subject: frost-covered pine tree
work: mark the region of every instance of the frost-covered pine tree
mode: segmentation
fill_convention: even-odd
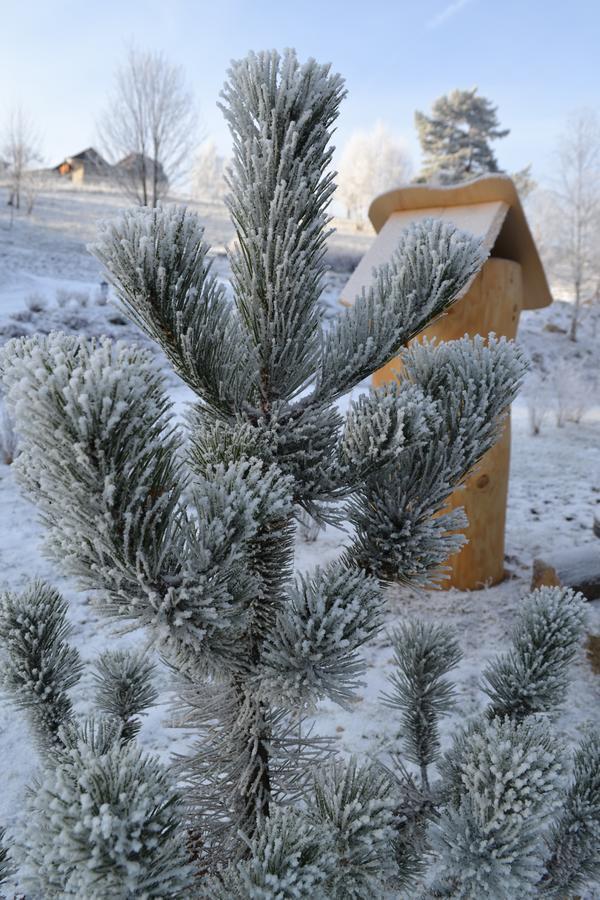
[[[392,357],[459,296],[484,262],[480,242],[447,223],[426,220],[405,231],[391,260],[377,271],[373,284],[325,330],[319,300],[324,278],[329,204],[334,190],[330,138],[344,90],[341,78],[312,60],[302,65],[291,52],[252,54],[231,66],[221,105],[234,137],[229,206],[238,241],[231,255],[233,301],[211,271],[209,252],[198,216],[184,208],[132,209],[104,229],[95,248],[127,312],[164,352],[175,371],[197,397],[184,428],[174,422],[163,375],[148,350],[57,334],[9,343],[0,366],[24,447],[17,463],[21,483],[39,507],[47,532],[47,551],[82,587],[94,591],[102,608],[113,619],[144,630],[180,679],[181,721],[198,736],[195,748],[179,765],[179,785],[186,807],[180,830],[186,832],[199,897],[263,897],[280,896],[369,897],[380,892],[396,865],[389,853],[396,815],[389,777],[375,765],[316,765],[332,748],[303,729],[303,715],[322,697],[349,703],[362,672],[361,647],[381,626],[385,581],[425,582],[442,576],[445,559],[461,545],[462,514],[444,512],[447,497],[492,443],[523,375],[524,365],[516,347],[497,339],[417,345],[405,352],[403,374],[396,384],[360,395],[343,416],[337,401]],[[294,533],[298,514],[325,524],[348,522],[350,537],[337,562],[294,578]],[[128,743],[109,757],[123,778],[133,764]],[[125,691],[118,717],[132,737],[136,729]],[[102,664],[105,679],[112,677],[114,658]],[[101,694],[105,710],[114,716],[111,698]],[[73,751],[73,765],[83,765],[85,754]]]
[[[488,173],[498,173],[500,169],[490,142],[508,136],[509,130],[500,128],[496,108],[488,99],[477,94],[477,87],[470,90],[455,90],[438,98],[433,104],[430,117],[419,111],[415,112],[415,122],[424,160],[420,179],[449,185]]]

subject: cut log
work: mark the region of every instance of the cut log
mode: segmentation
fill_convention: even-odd
[[[557,586],[568,587],[581,592],[587,600],[600,599],[600,548],[595,544],[557,553],[550,558],[534,560],[531,588],[534,589],[543,586]]]

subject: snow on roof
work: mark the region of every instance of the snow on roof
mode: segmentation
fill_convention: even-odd
[[[486,176],[453,186],[412,185],[395,189],[376,198],[370,206],[369,217],[378,235],[373,244],[349,280],[343,292],[344,302],[350,302],[371,282],[373,268],[387,260],[397,245],[399,233],[412,222],[430,216],[451,221],[461,228],[483,238],[485,245],[493,256],[518,262],[522,268],[524,302],[523,309],[533,309],[550,305],[552,298],[540,257],[525,217],[515,185],[508,176]]]

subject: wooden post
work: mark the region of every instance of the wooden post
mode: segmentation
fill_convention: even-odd
[[[445,341],[478,334],[486,336],[493,331],[499,336],[515,338],[521,309],[538,309],[551,304],[552,298],[540,258],[513,182],[506,176],[490,175],[452,186],[411,185],[397,188],[374,199],[369,210],[369,217],[376,233],[373,243],[346,284],[340,300],[349,305],[372,284],[374,269],[392,258],[404,228],[427,217],[440,219],[481,238],[484,249],[491,254],[477,277],[466,287],[464,295],[449,309],[448,313],[424,331],[424,335]],[[465,506],[470,522],[466,535],[472,541],[450,561],[451,578],[445,585],[466,589],[474,589],[500,581],[504,575],[504,528],[510,453],[510,425],[507,421],[503,435],[466,482],[466,488],[451,495],[450,506]],[[392,379],[399,367],[399,360],[394,360],[373,376],[373,384],[377,386]]]
[[[451,570],[450,580],[444,582],[443,587],[452,586],[463,590],[480,588],[501,581],[504,576],[504,533],[508,487],[510,455],[510,420],[507,418],[502,435],[494,447],[486,454],[466,481],[464,488],[455,491],[449,499],[449,508],[463,506],[470,522],[465,535],[470,542],[448,560]],[[522,274],[520,263],[492,256],[485,264],[467,293],[450,308],[447,314],[425,329],[419,337],[435,338],[446,341],[477,334],[487,336],[490,332],[511,338],[516,336],[520,313],[523,306]],[[373,385],[377,386],[392,380],[399,369],[399,360],[394,360],[373,375]]]

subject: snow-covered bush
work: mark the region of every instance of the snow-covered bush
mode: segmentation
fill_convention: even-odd
[[[593,403],[593,395],[589,383],[573,364],[558,365],[552,377],[552,382],[554,390],[554,407],[556,426],[563,427],[567,422],[580,423],[585,413]]]
[[[47,298],[42,294],[38,292],[33,292],[24,297],[24,302],[26,309],[32,312],[37,313],[45,311],[48,306]]]
[[[397,671],[391,676],[392,692],[384,697],[387,706],[400,711],[403,749],[387,764],[332,761],[315,771],[301,806],[276,804],[245,842],[246,851],[226,867],[200,878],[197,867],[203,834],[185,833],[186,808],[174,783],[157,761],[135,747],[132,717],[155,699],[149,680],[151,668],[142,656],[112,651],[97,663],[97,717],[77,722],[67,695],[81,668],[77,656],[68,644],[64,601],[46,585],[35,582],[21,595],[8,594],[2,599],[2,638],[7,664],[2,684],[51,747],[41,774],[26,798],[22,822],[13,835],[11,857],[5,843],[0,843],[0,877],[11,875],[13,860],[19,865],[22,884],[37,897],[198,897],[207,900],[317,896],[329,900],[379,900],[399,894],[429,898],[468,898],[561,897],[586,888],[600,873],[600,735],[585,735],[570,767],[567,752],[550,728],[551,717],[566,692],[567,668],[583,635],[583,597],[563,588],[541,588],[523,600],[508,652],[489,663],[481,685],[492,701],[482,714],[456,729],[447,753],[440,753],[439,720],[455,706],[457,695],[447,675],[461,658],[454,634],[444,627],[410,622],[394,633]]]
[[[552,409],[552,392],[548,379],[536,370],[530,372],[523,386],[522,393],[526,404],[531,435],[535,436],[540,434],[544,423],[547,419]]]
[[[344,91],[342,79],[312,60],[301,66],[292,52],[252,54],[233,65],[222,98],[234,145],[228,204],[238,237],[231,255],[233,302],[213,273],[198,216],[184,208],[128,209],[116,223],[105,225],[94,249],[127,313],[161,347],[173,368],[198,397],[184,431],[173,421],[164,379],[152,354],[142,348],[58,334],[13,341],[1,352],[0,367],[24,446],[17,464],[19,481],[38,505],[47,531],[47,551],[82,587],[95,591],[100,607],[114,620],[143,629],[179,676],[182,724],[195,732],[196,744],[177,769],[186,814],[179,819],[203,894],[239,896],[270,897],[271,884],[293,884],[298,866],[306,869],[295,896],[325,878],[322,897],[370,897],[384,889],[392,868],[387,850],[393,837],[389,778],[376,769],[338,762],[314,775],[333,749],[304,727],[305,712],[324,696],[344,704],[352,699],[364,667],[360,649],[381,626],[386,580],[424,582],[441,578],[446,558],[462,544],[463,515],[443,512],[448,495],[494,442],[524,373],[522,355],[510,342],[478,339],[415,347],[404,354],[404,373],[397,383],[358,398],[343,417],[336,402],[389,360],[461,293],[485,261],[480,241],[446,223],[425,219],[405,231],[392,258],[375,273],[373,283],[325,331],[319,302],[326,271],[327,209],[333,194],[331,132]],[[68,770],[49,775],[51,788],[39,792],[39,813],[60,778],[75,804],[77,766],[84,781],[91,766],[110,808],[119,800],[102,785],[136,777],[135,722],[139,697],[116,694],[117,710],[104,691],[101,703],[120,734],[99,756],[74,742]],[[348,521],[353,536],[336,562],[294,579],[294,540],[299,509],[319,523]],[[84,819],[82,827],[100,856],[107,885],[123,865]],[[66,845],[73,864],[69,882],[87,891],[90,877],[74,839]],[[152,884],[161,858],[141,853],[135,877]],[[102,667],[105,683],[116,684],[126,670],[113,659]],[[151,765],[142,777],[167,795]],[[283,834],[288,852],[276,856]],[[314,862],[315,838],[324,852]]]
[[[59,308],[66,308],[75,311],[82,308],[86,308],[89,304],[90,297],[86,291],[78,290],[70,288],[58,288],[56,291],[56,303]]]

